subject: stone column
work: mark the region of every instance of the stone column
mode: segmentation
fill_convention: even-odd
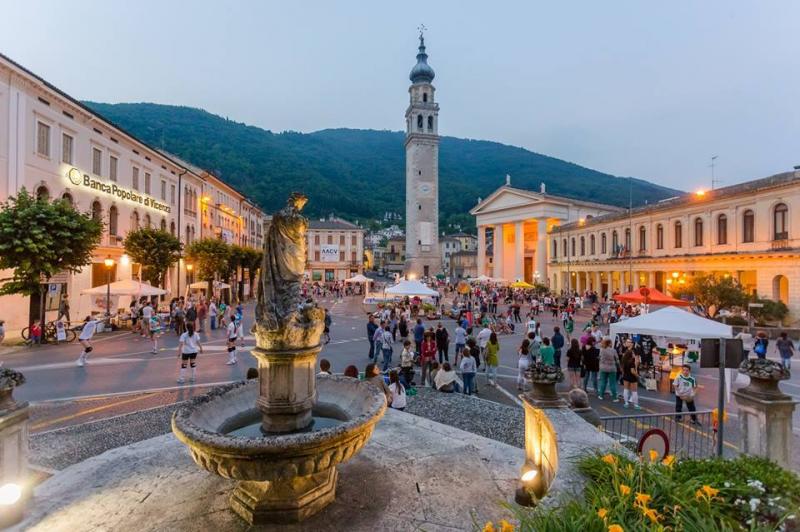
[[[494,226],[493,247],[493,277],[502,278],[503,276],[503,248],[504,244],[503,240],[503,227],[501,223]]]
[[[515,245],[514,268],[514,274],[515,280],[524,280],[524,237],[523,222],[518,220],[515,224]]]
[[[789,378],[775,361],[757,360],[752,359],[742,364],[739,371],[750,376],[750,385],[733,392],[738,408],[740,427],[740,452],[768,458],[787,469],[791,468],[791,451],[793,439],[792,416],[797,402],[790,396],[783,393],[778,386],[778,381]],[[751,366],[745,370],[746,364]]]
[[[603,295],[601,294],[602,286],[602,276],[600,271],[598,271],[594,273],[595,279],[594,288],[593,288],[599,295]]]
[[[608,286],[607,290],[609,294],[613,293],[614,289],[613,278],[613,273],[612,271],[608,271],[607,273],[606,271],[607,281]]]
[[[486,274],[485,256],[486,256],[486,226],[480,225],[482,226],[478,226],[477,260],[477,276],[484,275]]]
[[[536,271],[538,271],[540,279],[544,279],[548,278],[547,265],[547,219],[537,219],[537,236],[536,259]]]
[[[655,288],[656,278],[656,273],[653,271],[649,271],[651,272],[647,272],[648,278],[648,287],[652,289],[653,288]]]

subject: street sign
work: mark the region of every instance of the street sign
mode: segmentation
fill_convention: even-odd
[[[651,450],[656,452],[660,460],[664,459],[669,453],[670,448],[668,436],[662,429],[654,428],[645,432],[640,439],[638,443],[637,450],[639,454],[649,460],[649,454]]]
[[[48,290],[51,296],[54,296],[58,291],[59,285],[55,283],[50,283],[48,287]]]

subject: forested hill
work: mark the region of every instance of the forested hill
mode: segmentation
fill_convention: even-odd
[[[290,191],[301,190],[311,197],[307,210],[313,215],[335,214],[350,219],[364,220],[381,217],[387,211],[404,214],[405,178],[404,133],[393,131],[330,129],[306,134],[293,132],[277,133],[240,123],[194,108],[143,103],[110,104],[85,102],[90,108],[145,141],[215,173],[252,198],[269,212],[281,207]],[[466,230],[473,230],[474,222],[468,213],[479,197],[486,197],[504,182],[504,176],[510,173],[514,187],[538,190],[540,182],[545,182],[549,193],[622,206],[628,205],[628,179],[617,177],[523,149],[488,141],[442,137],[440,149],[440,216],[443,230],[448,224],[461,223]],[[654,201],[675,195],[676,191],[634,178],[632,182],[634,204]]]

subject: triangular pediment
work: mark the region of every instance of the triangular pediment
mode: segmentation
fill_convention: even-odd
[[[542,195],[537,193],[508,187],[501,187],[494,192],[470,211],[472,215],[482,214],[495,211],[530,205],[541,202],[545,199]]]

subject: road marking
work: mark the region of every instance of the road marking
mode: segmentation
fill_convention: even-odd
[[[58,418],[37,423],[31,426],[31,430],[35,431],[38,429],[81,417],[94,413],[125,404],[132,403],[147,398],[152,397],[155,393],[149,393],[134,398],[121,401],[80,411],[76,413],[64,416]]]
[[[203,383],[186,384],[164,387],[118,392],[114,392],[102,394],[96,394],[72,396],[35,401],[30,402],[31,405],[54,403],[67,401],[118,397],[129,395],[148,393],[153,393],[178,390],[187,390],[195,388],[215,387],[243,381],[244,379],[233,380]]]
[[[94,359],[90,358],[87,363],[87,366],[99,366],[121,364],[132,362],[140,362],[147,359],[135,358],[100,358]],[[78,367],[75,361],[68,362],[54,363],[32,366],[15,368],[20,371],[28,372],[55,369],[60,369],[72,367]]]

